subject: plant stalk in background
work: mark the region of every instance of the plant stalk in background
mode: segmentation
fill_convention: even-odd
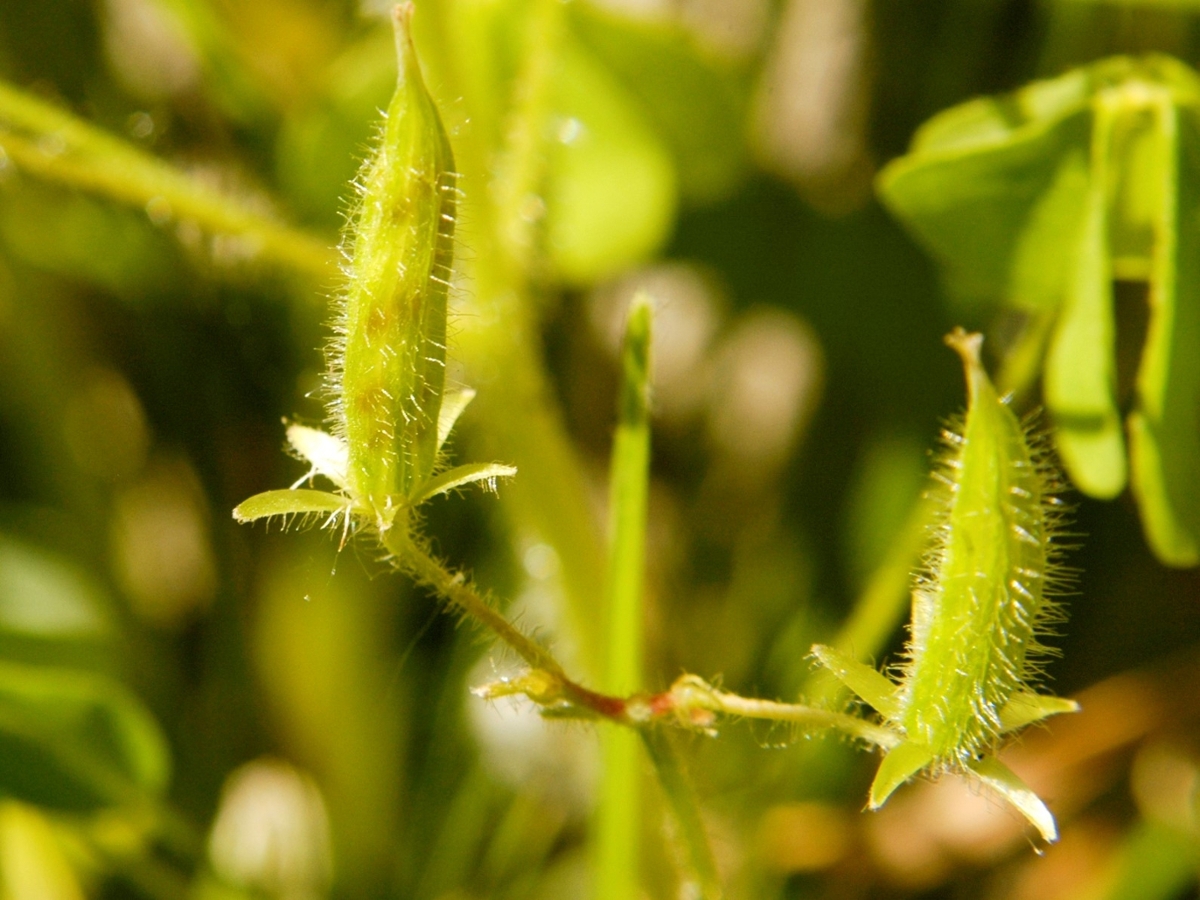
[[[613,444],[609,494],[610,544],[607,603],[605,691],[618,694],[635,691],[642,681],[642,626],[645,543],[650,454],[649,389],[652,306],[649,297],[639,292],[630,307],[624,340],[617,426]],[[596,816],[597,841],[593,894],[599,900],[633,900],[639,894],[638,849],[640,838],[641,783],[637,735],[626,729],[609,727],[602,730],[603,764],[601,790]]]

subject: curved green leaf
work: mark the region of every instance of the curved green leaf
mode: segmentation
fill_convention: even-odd
[[[476,392],[468,387],[455,390],[447,390],[444,396],[439,415],[437,430],[437,441],[438,451],[441,452],[462,413],[476,396]]]
[[[901,743],[887,753],[878,770],[870,790],[868,807],[873,810],[881,807],[895,790],[908,780],[934,761],[935,754],[929,747],[909,741]]]
[[[1049,328],[1044,374],[1045,399],[1057,428],[1056,445],[1073,482],[1087,495],[1110,500],[1132,479],[1148,542],[1160,560],[1175,567],[1200,564],[1200,206],[1200,75],[1168,56],[1108,59],[1050,81],[1035,83],[1008,97],[974,101],[939,115],[920,131],[909,154],[886,167],[879,180],[880,196],[944,265],[950,284],[971,301],[999,301],[1034,315],[1039,335]],[[1150,314],[1130,416],[1128,462],[1118,400],[1113,282],[1118,279],[1147,284]]]
[[[41,805],[60,809],[81,810],[134,801],[148,793],[158,793],[166,786],[170,761],[165,742],[154,720],[135,697],[119,683],[95,673],[0,663],[0,792]]]
[[[1120,493],[1126,481],[1125,449],[1122,426],[1116,403],[1115,332],[1109,240],[1109,154],[1115,115],[1110,106],[1101,105],[1094,115],[1090,171],[1083,171],[1082,219],[1073,235],[1063,234],[1058,242],[1048,242],[1047,251],[1065,256],[1066,273],[1061,311],[1045,358],[1044,395],[1057,427],[1055,437],[1058,451],[1075,484],[1087,495],[1109,499]],[[1061,170],[1066,172],[1083,165],[1082,152],[1072,151],[1065,156]]]
[[[856,695],[888,719],[898,720],[903,715],[903,707],[897,696],[897,686],[880,672],[835,648],[817,644],[811,650],[823,666]]]
[[[1137,405],[1129,420],[1134,482],[1148,542],[1162,561],[1174,566],[1193,566],[1200,562],[1200,121],[1191,109],[1185,116],[1173,105],[1163,104],[1157,122],[1163,144],[1163,195],[1174,203],[1163,203],[1159,214],[1150,293],[1150,322],[1137,379]]]
[[[1011,98],[978,100],[939,115],[919,131],[909,154],[889,164],[879,175],[878,190],[881,198],[945,266],[954,293],[975,303],[1004,298],[1030,309],[1056,306],[1066,272],[1054,239],[1065,229],[1076,227],[1080,199],[1087,187],[1078,176],[1078,160],[1068,154],[1087,146],[1088,134],[1086,80],[1078,75],[1053,82],[1034,85]]]
[[[1042,695],[1021,691],[1012,696],[999,713],[1000,729],[1002,733],[1010,733],[1054,715],[1079,711],[1080,707],[1076,701],[1049,695]]]

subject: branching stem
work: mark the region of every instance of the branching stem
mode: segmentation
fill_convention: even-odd
[[[397,527],[383,536],[383,543],[398,566],[421,584],[427,586],[455,610],[490,631],[530,667],[526,674],[484,686],[477,692],[488,700],[522,693],[541,706],[544,712],[557,717],[598,718],[638,729],[661,723],[703,730],[712,728],[717,714],[787,723],[815,729],[831,729],[887,750],[899,743],[899,736],[887,728],[852,715],[811,706],[745,697],[717,689],[695,675],[684,675],[663,693],[617,696],[594,691],[571,679],[549,650],[516,627],[480,593],[463,574],[450,571],[427,550]]]

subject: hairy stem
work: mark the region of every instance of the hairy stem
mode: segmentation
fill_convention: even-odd
[[[390,530],[382,536],[382,542],[399,566],[418,582],[430,588],[451,607],[489,630],[508,647],[514,651],[531,667],[555,678],[567,679],[560,665],[550,652],[508,621],[467,579],[464,574],[450,571],[401,528],[397,527]]]
[[[531,671],[522,677],[483,689],[480,693],[489,699],[507,694],[525,694],[555,716],[602,718],[621,725],[641,729],[657,723],[674,723],[685,727],[707,729],[713,724],[715,714],[782,722],[815,729],[834,730],[887,750],[899,743],[900,737],[888,728],[857,717],[812,706],[745,697],[716,689],[695,675],[683,675],[665,692],[620,696],[594,691],[571,679],[549,649],[532,639],[509,621],[460,573],[452,572],[416,541],[394,528],[382,537],[383,543],[399,567],[418,582],[430,588],[452,608],[488,630],[530,666]]]
[[[713,688],[694,676],[682,676],[669,691],[677,715],[689,714],[695,722],[697,712],[702,710],[734,716],[794,724],[802,727],[826,730],[835,730],[887,750],[900,742],[900,736],[887,728],[852,715],[811,706],[745,697]]]

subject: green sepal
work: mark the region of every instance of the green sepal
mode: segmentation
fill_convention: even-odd
[[[813,646],[812,653],[823,666],[850,690],[882,715],[889,719],[898,720],[902,714],[902,705],[897,694],[897,686],[878,671],[835,648],[818,644]]]
[[[1011,697],[999,713],[1000,730],[1002,734],[1013,732],[1050,716],[1078,711],[1080,707],[1076,701],[1054,696],[1042,695],[1021,691]]]
[[[349,463],[348,447],[342,439],[324,431],[297,424],[290,424],[286,432],[287,442],[293,451],[311,466],[310,471],[298,484],[320,475],[329,479],[342,491],[348,490],[347,474]]]
[[[994,757],[990,756],[969,765],[970,770],[979,777],[983,784],[997,793],[1018,810],[1040,833],[1047,843],[1055,843],[1059,837],[1054,817],[1043,801],[1010,769]]]
[[[475,390],[468,388],[458,390],[448,391],[443,395],[438,421],[437,432],[437,450],[441,452],[459,417],[476,395]]]
[[[352,508],[352,502],[345,496],[311,489],[281,489],[260,493],[249,498],[232,510],[235,520],[244,523],[275,516],[283,516],[340,513]]]
[[[905,741],[889,751],[882,761],[870,790],[868,808],[874,810],[880,808],[892,793],[907,780],[932,763],[935,755],[932,749],[927,746],[909,741]]]
[[[447,493],[455,489],[469,484],[483,482],[490,490],[495,479],[515,476],[517,471],[515,467],[496,463],[473,463],[455,467],[425,482],[410,501],[414,506],[441,494]]]

